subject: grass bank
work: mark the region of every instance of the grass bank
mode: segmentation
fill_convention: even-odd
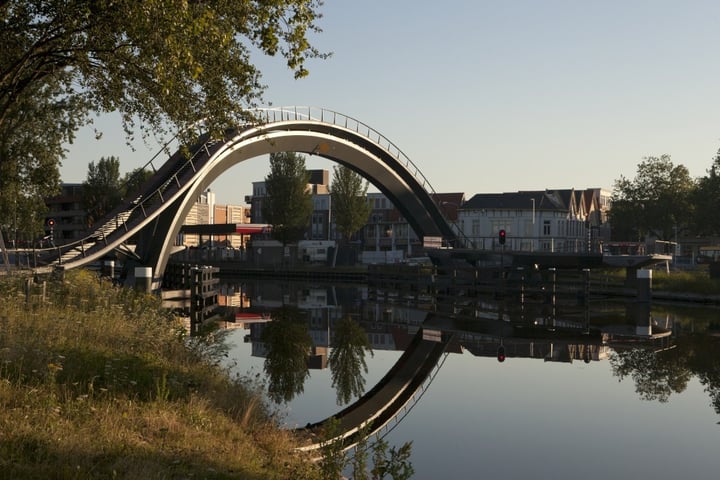
[[[720,280],[710,278],[709,274],[707,270],[680,271],[672,271],[668,273],[662,270],[656,269],[653,273],[653,289],[678,293],[691,293],[703,295],[720,295]]]
[[[716,301],[720,296],[720,279],[711,278],[707,269],[685,270],[672,270],[668,272],[660,268],[655,268],[652,274],[652,286],[654,292],[664,292],[678,295],[678,300],[682,300],[686,296],[705,298],[709,301]],[[592,278],[602,286],[610,285],[619,287],[625,285],[625,271],[620,269],[602,270],[592,274]]]
[[[220,351],[211,342],[186,338],[179,322],[162,309],[156,297],[114,287],[86,271],[72,271],[64,281],[48,281],[45,301],[41,300],[40,286],[34,286],[35,293],[26,296],[22,278],[3,278],[0,283],[0,478],[25,479],[50,478],[204,478],[289,479],[318,478],[317,467],[293,452],[290,434],[279,429],[258,385],[248,378],[231,378],[218,365]]]

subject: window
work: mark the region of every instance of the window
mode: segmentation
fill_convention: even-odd
[[[543,223],[543,235],[549,236],[550,234],[551,236],[551,222],[548,220],[544,220]]]

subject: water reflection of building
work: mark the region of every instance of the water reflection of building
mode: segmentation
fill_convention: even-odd
[[[487,338],[464,338],[460,340],[464,349],[473,355],[479,357],[488,357],[495,358],[498,354],[498,348],[503,345],[505,356],[509,358],[519,358],[542,359],[547,362],[571,363],[575,361],[586,361],[584,362],[608,360],[611,350],[610,345],[599,343],[595,344],[572,341],[534,339]]]
[[[479,300],[472,306],[488,312],[487,316],[445,312],[387,295],[383,301],[374,301],[367,288],[315,285],[303,285],[289,281],[269,283],[258,281],[244,284],[251,310],[267,312],[269,317],[273,309],[286,305],[299,307],[304,313],[313,347],[308,354],[313,368],[326,368],[335,324],[349,314],[364,329],[373,350],[405,350],[410,340],[419,329],[456,334],[448,353],[468,353],[474,356],[496,358],[501,344],[506,358],[522,358],[543,360],[547,362],[606,361],[613,351],[630,343],[644,342],[653,347],[660,334],[637,336],[634,325],[627,325],[613,329],[613,325],[591,326],[587,317],[573,317],[569,319],[555,319],[551,322],[539,321],[525,310],[516,315],[508,308],[499,320],[497,304],[489,300]],[[253,343],[252,355],[262,357],[267,355],[267,347],[261,342],[263,325],[249,325],[251,332],[246,338]],[[661,348],[667,348],[671,342],[669,329],[664,329]]]
[[[242,284],[228,284],[226,283],[221,285],[218,291],[218,304],[221,306],[229,307],[250,308],[250,301],[242,287]]]

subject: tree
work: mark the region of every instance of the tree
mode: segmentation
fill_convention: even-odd
[[[17,217],[35,220],[34,229],[38,228],[40,204],[33,199],[37,190],[48,196],[56,191],[59,181],[58,166],[63,157],[62,144],[71,142],[78,127],[90,121],[89,113],[119,112],[129,143],[139,134],[144,138],[176,131],[185,132],[203,118],[207,129],[218,132],[248,117],[248,108],[257,105],[264,91],[260,72],[251,60],[254,53],[283,57],[297,79],[307,75],[306,62],[310,59],[327,57],[310,44],[308,35],[320,31],[316,25],[322,0],[278,0],[270,2],[191,1],[183,0],[48,1],[0,0],[0,140],[0,189],[3,193],[18,190],[29,200],[31,210],[23,210]],[[16,193],[1,197],[0,213],[15,210]],[[38,176],[27,170],[40,171]]]
[[[92,227],[96,222],[107,214],[120,204],[123,194],[121,187],[120,175],[119,171],[120,163],[117,157],[112,156],[107,158],[103,157],[97,163],[93,162],[89,162],[87,177],[82,186],[82,192],[83,204],[86,210],[88,227]]]
[[[338,164],[333,170],[334,174],[331,189],[332,208],[337,229],[345,239],[349,240],[355,232],[359,230],[366,224],[372,209],[367,200],[368,181],[363,186],[363,179],[361,175],[347,167]]]
[[[309,176],[305,166],[305,158],[297,153],[289,152],[270,154],[270,174],[265,178],[266,196],[262,205],[262,213],[267,222],[273,225],[272,236],[285,245],[302,239],[309,225],[313,209],[312,196],[308,188]]]
[[[308,325],[305,320],[304,313],[295,307],[283,306],[272,313],[272,322],[267,323],[262,335],[263,341],[267,344],[268,350],[263,367],[268,377],[268,394],[275,403],[290,402],[296,395],[304,392],[304,382],[310,376],[307,361],[312,344],[308,331]]]
[[[26,89],[26,94],[16,99],[12,108],[5,112],[4,127],[0,131],[0,228],[6,232],[6,237],[15,240],[31,240],[42,232],[47,208],[43,199],[59,193],[59,161],[64,156],[63,143],[73,138],[73,133],[77,126],[77,119],[67,112],[76,112],[82,108],[72,104],[72,100],[58,98],[59,87],[55,84],[45,84]],[[0,59],[4,55],[5,47],[0,54]]]
[[[710,168],[707,172],[707,175],[698,179],[697,187],[693,196],[693,202],[695,206],[695,210],[694,233],[701,235],[720,235],[720,205],[720,151],[719,149]]]
[[[622,380],[630,375],[635,383],[636,391],[643,400],[656,400],[662,403],[668,402],[671,393],[682,393],[686,388],[692,374],[687,365],[687,359],[679,357],[677,352],[658,352],[645,348],[635,348],[627,350],[618,351],[610,358],[613,374]]]
[[[648,235],[661,239],[673,239],[676,229],[687,228],[692,212],[691,197],[695,184],[685,166],[673,164],[669,155],[658,157],[647,157],[639,164],[636,177],[631,181],[623,177],[616,181],[612,197],[612,207],[610,213],[610,221],[613,228],[615,240],[638,240]]]
[[[121,190],[123,198],[126,199],[139,193],[140,188],[153,176],[153,171],[139,167],[125,174],[121,180]]]
[[[129,132],[134,131],[138,119],[147,133],[164,128],[166,122],[182,129],[204,118],[221,128],[234,124],[242,106],[254,105],[263,89],[260,83],[260,73],[250,60],[252,49],[271,56],[281,54],[297,78],[307,75],[306,60],[325,56],[312,47],[307,37],[308,33],[320,31],[315,23],[319,17],[320,0],[281,0],[270,2],[232,2],[217,0],[194,2],[183,0],[147,0],[143,2],[124,0],[98,2],[53,0],[34,2],[8,0],[0,3],[1,18],[0,41],[5,47],[0,55],[0,130],[10,108],[29,89],[63,76],[58,97],[81,97],[95,112],[119,111]]]
[[[332,385],[336,390],[337,405],[348,404],[353,396],[359,397],[365,391],[365,380],[362,374],[368,372],[367,364],[365,360],[366,351],[372,351],[367,332],[354,320],[349,315],[339,320],[336,326],[332,347],[328,360],[328,365],[331,371]]]

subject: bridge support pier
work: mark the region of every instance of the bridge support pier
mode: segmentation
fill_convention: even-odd
[[[135,289],[147,293],[152,293],[152,267],[135,267]]]
[[[636,326],[635,331],[636,335],[644,336],[648,336],[652,335],[652,324],[650,312],[652,297],[652,270],[641,269],[637,271],[637,296],[635,312],[635,322]]]

